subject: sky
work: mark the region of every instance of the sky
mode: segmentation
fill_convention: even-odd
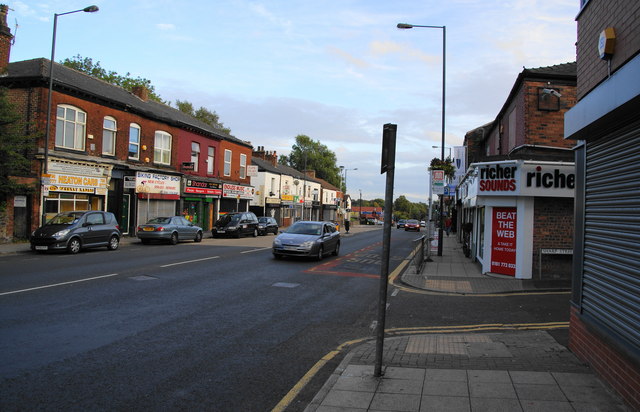
[[[99,63],[104,69],[150,80],[158,94],[166,101],[186,100],[216,112],[235,137],[280,154],[289,153],[297,135],[303,134],[325,145],[336,154],[338,165],[347,168],[347,193],[358,199],[385,198],[385,175],[380,174],[383,124],[397,124],[396,160],[393,198],[403,195],[415,203],[428,201],[428,166],[432,158],[440,156],[442,103],[443,30],[439,28],[396,29],[398,23],[446,27],[445,155],[449,155],[449,147],[461,145],[466,132],[494,120],[523,68],[543,67],[575,61],[576,21],[580,0],[304,0],[247,1],[243,0],[97,0],[84,2],[72,0],[9,1],[8,23],[16,38],[9,57],[11,62],[50,56],[53,16],[95,4],[101,9],[95,13],[75,13],[58,17],[55,61],[80,55]]]

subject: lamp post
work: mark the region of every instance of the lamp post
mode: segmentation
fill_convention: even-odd
[[[345,171],[344,172],[344,179],[345,191],[345,195],[346,197],[347,187],[347,172],[350,170],[354,171],[359,169],[357,168],[353,168],[349,169],[344,167],[345,166],[340,166],[341,170]],[[350,219],[350,212],[347,212],[345,219]]]
[[[450,147],[445,147],[449,150],[449,154],[448,158],[451,159],[452,159],[452,148]],[[431,147],[433,148],[440,148],[440,146],[435,145],[433,146]]]
[[[94,13],[99,10],[98,6],[92,5],[81,9],[63,13],[54,13],[54,17],[52,39],[51,56],[49,68],[49,78],[47,102],[47,112],[44,149],[43,171],[43,175],[48,174],[48,157],[50,136],[50,132],[52,104],[53,75],[54,69],[55,50],[57,27],[57,17],[65,15],[80,12]],[[46,218],[46,208],[44,204],[44,194],[42,195],[42,222],[44,225]],[[41,185],[42,193],[44,193],[44,180],[41,175]]]
[[[401,29],[424,28],[442,29],[442,37],[443,41],[442,46],[442,59],[443,57],[442,66],[442,117],[441,124],[442,128],[441,137],[441,159],[444,163],[445,157],[444,153],[445,151],[445,112],[446,68],[446,26],[416,25],[403,23],[399,23],[396,28]],[[438,256],[442,256],[443,242],[443,232],[442,223],[443,219],[442,212],[444,209],[444,196],[440,195],[440,215],[438,220],[440,224],[438,232],[439,236],[438,241]]]
[[[360,195],[359,200],[359,210],[358,223],[361,224],[362,220],[362,191],[360,188],[359,191]]]

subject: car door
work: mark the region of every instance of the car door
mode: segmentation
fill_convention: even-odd
[[[180,234],[183,239],[189,239],[194,238],[197,230],[193,223],[183,217],[176,217],[175,219],[177,220],[176,224],[179,225],[181,232]]]
[[[85,216],[86,220],[83,225],[85,229],[83,243],[86,245],[104,243],[108,242],[108,238],[110,234],[110,230],[106,224],[103,213],[99,212],[92,212]]]
[[[332,232],[329,224],[324,224],[323,227],[323,241],[325,253],[329,251],[334,251],[335,249],[336,239]]]

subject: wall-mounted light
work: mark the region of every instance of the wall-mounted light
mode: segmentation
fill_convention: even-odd
[[[150,158],[149,157],[145,157],[145,159],[144,159],[146,163],[149,163],[150,162]]]
[[[147,150],[147,146],[146,145],[142,145],[142,150],[146,151]]]

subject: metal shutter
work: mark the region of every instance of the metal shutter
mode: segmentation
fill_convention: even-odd
[[[586,159],[584,240],[584,260],[582,286],[582,313],[589,315],[622,339],[636,348],[640,347],[640,125],[636,124],[626,132],[608,136],[587,144]]]

